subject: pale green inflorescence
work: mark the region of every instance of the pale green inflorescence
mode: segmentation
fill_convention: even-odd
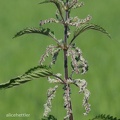
[[[55,96],[56,91],[58,87],[57,85],[53,88],[48,89],[47,98],[48,98],[46,103],[44,105],[44,111],[43,116],[46,117],[47,117],[50,111],[51,111],[52,105],[52,101]]]

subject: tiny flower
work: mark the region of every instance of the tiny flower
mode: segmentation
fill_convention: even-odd
[[[56,91],[58,87],[57,85],[53,88],[48,89],[47,98],[48,96],[47,101],[44,105],[44,111],[43,116],[46,117],[48,116],[49,112],[51,112],[52,104],[52,102],[51,102],[55,96]]]

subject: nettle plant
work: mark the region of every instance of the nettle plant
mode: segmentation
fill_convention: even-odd
[[[88,101],[90,96],[90,92],[87,88],[87,83],[85,79],[79,79],[81,78],[75,79],[73,78],[73,74],[85,74],[88,70],[88,64],[84,57],[83,57],[81,49],[79,47],[78,48],[74,42],[77,37],[88,30],[94,30],[99,31],[106,34],[109,38],[110,36],[106,30],[99,26],[88,22],[93,18],[89,14],[86,18],[82,19],[77,16],[73,17],[70,16],[71,10],[79,8],[81,7],[85,4],[82,2],[77,1],[79,0],[45,0],[45,1],[40,3],[40,4],[47,3],[53,3],[56,7],[57,9],[55,15],[56,18],[50,18],[45,20],[41,20],[38,28],[27,28],[22,30],[15,35],[14,38],[20,36],[27,34],[34,33],[47,36],[49,37],[56,42],[56,45],[49,45],[46,49],[45,53],[41,56],[39,64],[37,67],[32,68],[26,72],[22,75],[12,79],[6,83],[0,84],[0,89],[6,88],[10,88],[25,83],[34,79],[42,77],[46,77],[48,79],[49,83],[54,83],[55,87],[48,89],[47,96],[47,101],[44,105],[44,111],[43,116],[44,116],[43,120],[51,119],[56,120],[56,118],[50,114],[52,106],[52,101],[54,98],[58,87],[62,85],[63,87],[64,94],[63,95],[64,103],[64,107],[66,110],[66,115],[63,120],[73,120],[73,116],[71,100],[71,84],[72,84],[79,88],[79,92],[80,94],[84,94],[83,101],[83,105],[85,109],[85,111],[84,115],[87,115],[90,111],[90,105]],[[57,24],[62,25],[64,29],[63,33],[64,37],[60,39],[58,39],[56,35],[54,33],[50,28],[44,28],[43,25],[48,23],[53,23]],[[60,52],[63,52],[63,56],[64,56],[63,60],[64,64],[64,74],[62,78],[62,74],[53,72],[52,69],[52,65],[55,65],[58,56]],[[52,56],[52,60],[51,60],[49,65],[44,65],[44,61],[50,56]],[[68,64],[68,57],[71,61],[71,65]],[[73,31],[71,31],[71,27],[73,27],[76,29]],[[68,70],[71,70],[71,74],[68,74]]]

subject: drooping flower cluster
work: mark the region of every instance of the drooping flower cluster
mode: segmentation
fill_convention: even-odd
[[[51,45],[49,45],[46,49],[45,53],[41,56],[39,63],[41,66],[45,60],[45,58],[49,56],[49,54],[53,53],[53,51],[55,48],[55,46]]]
[[[72,17],[68,19],[65,23],[69,25],[79,27],[81,25],[86,23],[90,21],[92,17],[89,15],[85,18],[83,19],[81,19],[76,16],[77,17]]]
[[[86,80],[82,79],[84,80],[79,79],[71,80],[73,79],[68,79],[68,82],[71,83],[72,83],[78,87],[79,87],[79,93],[83,93],[84,95],[83,101],[83,105],[85,109],[85,111],[84,115],[86,115],[90,112],[91,108],[90,110],[90,105],[88,101],[90,96],[90,92],[87,88],[87,84]]]
[[[64,108],[66,109],[67,113],[65,117],[64,116],[64,120],[67,120],[70,116],[70,115],[72,112],[70,105],[72,105],[70,103],[71,99],[70,94],[70,89],[68,89],[69,84],[65,85],[63,89],[64,89],[63,100],[64,98]]]
[[[84,115],[87,115],[90,111],[91,110],[90,106],[91,106],[88,102],[90,95],[90,91],[87,89],[85,89],[83,93],[84,93],[83,106],[85,107],[85,111]]]
[[[58,73],[54,75],[56,77],[54,78],[48,77],[49,84],[50,83],[63,83],[63,80],[59,77],[62,76],[60,73]]]
[[[82,54],[82,52],[78,47],[70,46],[67,52],[67,56],[71,56],[71,65],[73,69],[73,71],[77,74],[82,73],[83,74],[87,72],[88,68],[87,62],[84,58]],[[80,70],[81,68],[81,72]]]
[[[52,56],[52,60],[49,66],[53,65],[53,63],[54,65],[57,59],[57,57],[61,49],[62,48],[58,48],[58,47],[53,45],[49,45],[46,49],[45,53],[41,56],[40,61],[39,60],[40,65],[42,65],[46,58],[47,56],[48,58],[50,54]]]
[[[44,105],[44,111],[43,115],[44,117],[48,117],[49,112],[50,112],[52,107],[52,103],[51,103],[53,99],[55,96],[56,91],[58,87],[57,85],[53,88],[48,89],[47,97],[47,101]]]

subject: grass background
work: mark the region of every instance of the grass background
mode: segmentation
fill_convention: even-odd
[[[91,22],[103,26],[112,35],[112,41],[104,35],[98,32],[93,31],[89,31],[85,33],[78,37],[76,41],[77,45],[82,49],[83,55],[89,63],[89,70],[87,74],[83,75],[75,76],[77,78],[85,78],[88,83],[88,87],[91,92],[90,102],[92,110],[88,116],[83,116],[84,109],[81,104],[83,96],[78,94],[78,89],[72,86],[72,99],[74,116],[75,120],[80,120],[78,119],[87,120],[92,118],[96,115],[104,113],[105,114],[110,114],[119,118],[120,118],[120,80],[120,61],[119,63],[120,56],[119,52],[120,44],[120,33],[120,15],[119,13],[120,9],[119,5],[120,1],[116,0],[112,1],[90,0],[84,0],[85,6],[72,12],[72,16],[78,16],[81,18],[85,18],[89,13],[93,18]],[[24,73],[25,71],[34,66],[37,66],[41,55],[44,53],[46,47],[50,44],[54,44],[54,42],[48,38],[40,35],[28,35],[14,39],[12,39],[15,33],[24,28],[28,27],[39,26],[39,21],[42,19],[46,19],[50,17],[54,17],[54,12],[56,9],[53,4],[49,4],[39,5],[40,0],[32,1],[34,0],[13,0],[8,2],[8,0],[0,0],[0,83],[8,81],[8,80]],[[46,93],[47,89],[51,86],[45,79],[40,79],[25,84],[15,88],[0,91],[0,119],[5,120],[33,120],[37,120],[42,117],[43,111],[43,105],[46,100]],[[56,97],[53,101],[53,110],[51,114],[53,114],[60,120],[65,116],[65,112],[63,108],[63,103],[62,94],[63,96],[62,85],[58,90]],[[31,115],[27,118],[7,118],[5,115],[9,113],[26,113]],[[54,30],[60,40],[64,29],[61,26],[53,24],[48,26]],[[63,65],[62,59],[63,57],[61,54],[56,65],[56,72],[63,72],[62,64]]]

